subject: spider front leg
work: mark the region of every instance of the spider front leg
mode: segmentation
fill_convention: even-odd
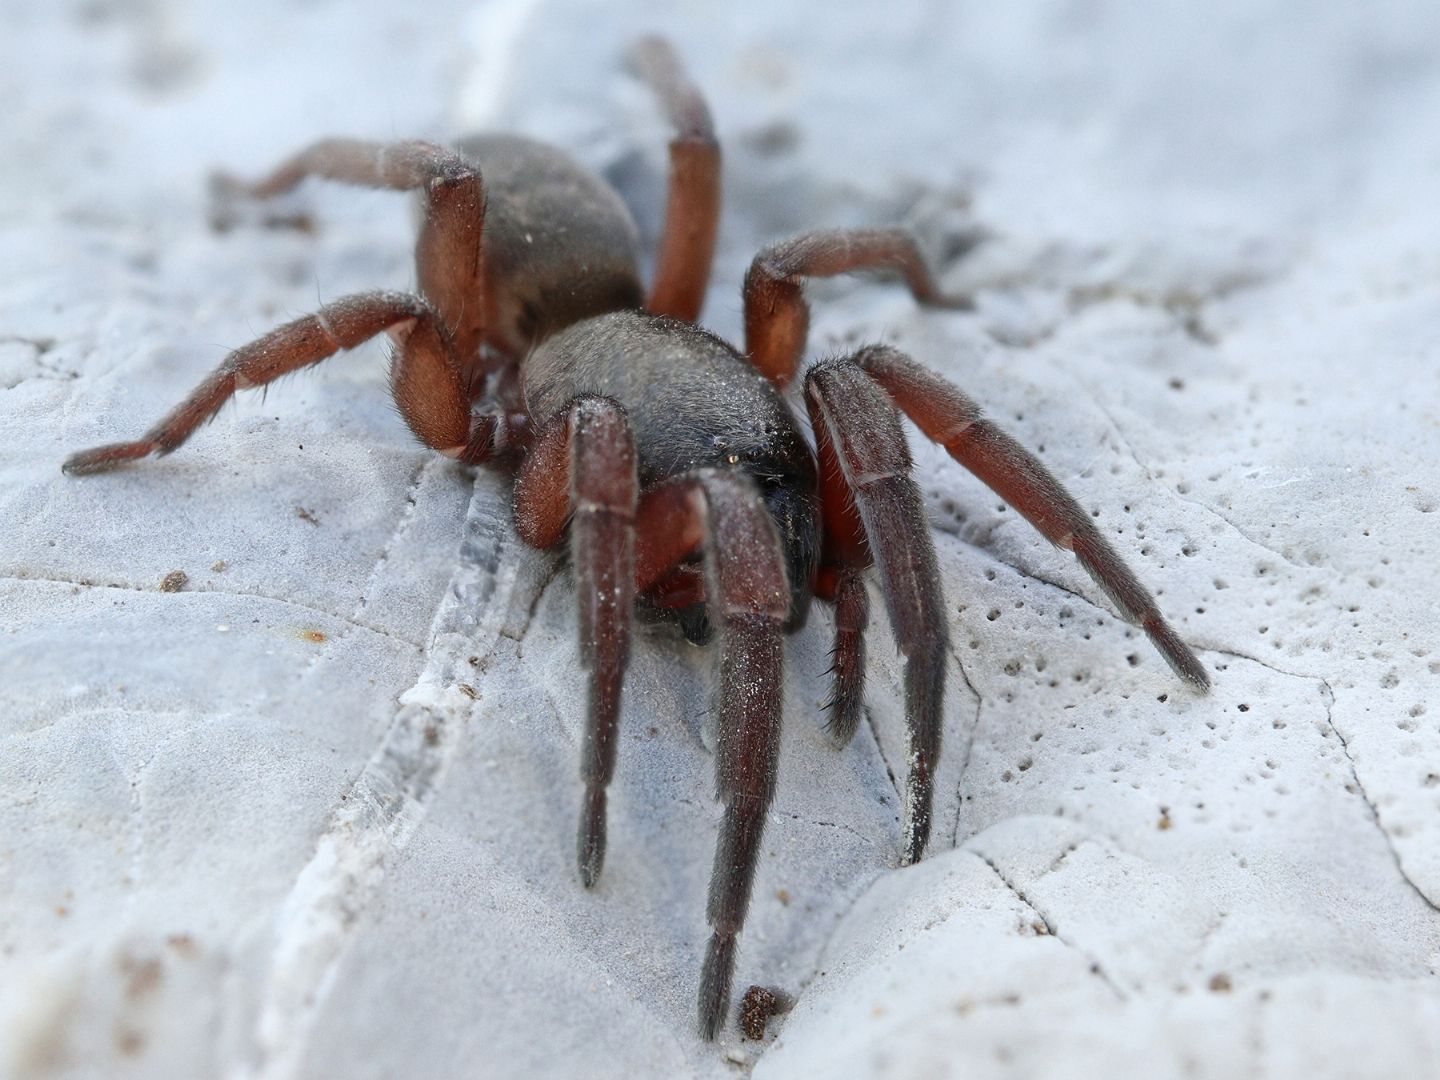
[[[1036,457],[984,416],[979,406],[949,382],[888,346],[873,346],[856,353],[852,362],[877,382],[928,437],[938,443],[1032,523],[1051,542],[1074,553],[1081,564],[1130,623],[1139,624],[1177,675],[1202,692],[1209,687],[1209,676],[1194,653],[1165,621],[1152,597],[1096,527],[1091,518]]]
[[[832,276],[856,271],[889,269],[900,272],[915,299],[924,305],[965,310],[974,306],[969,297],[945,294],[939,289],[911,234],[902,228],[823,230],[803,234],[765,248],[756,256],[745,278],[744,291],[746,353],[754,365],[777,385],[785,388],[794,377],[804,353],[810,315],[803,291],[803,278]]]
[[[913,863],[922,857],[931,829],[934,772],[940,752],[948,631],[936,557],[918,490],[910,476],[911,458],[895,409],[877,385],[851,363],[837,361],[815,366],[806,377],[805,395],[819,450],[828,557],[842,559],[837,597],[837,661],[843,657],[851,666],[837,667],[836,701],[847,701],[856,713],[837,735],[849,737],[858,718],[865,607],[856,570],[874,559],[896,644],[903,657],[909,756],[904,815],[904,863]]]
[[[690,81],[669,42],[657,37],[646,37],[635,44],[630,55],[631,65],[659,97],[676,132],[669,149],[671,168],[664,232],[654,281],[646,307],[650,312],[696,322],[703,304],[713,260],[720,210],[720,152],[708,106],[697,88]]]
[[[515,487],[517,531],[527,543],[546,549],[558,541],[569,519],[579,614],[581,663],[591,673],[581,771],[585,785],[578,839],[578,867],[584,887],[594,887],[602,868],[606,843],[606,789],[614,774],[623,679],[628,660],[635,587],[635,519],[638,487],[633,440],[621,406],[607,398],[581,397],[541,432],[520,470]]]
[[[237,390],[261,386],[388,331],[397,343],[391,370],[391,388],[404,420],[423,443],[452,457],[475,463],[489,453],[493,419],[481,417],[472,425],[469,396],[454,359],[451,343],[434,311],[420,298],[404,293],[376,292],[347,297],[279,328],[233,352],[176,408],[137,441],[111,444],[76,453],[67,459],[62,470],[72,474],[95,472],[153,454],[168,454],[180,446],[202,424],[212,418]]]
[[[707,603],[719,637],[717,797],[725,806],[706,910],[712,932],[701,977],[698,1002],[701,1035],[713,1040],[727,1015],[738,934],[744,924],[756,870],[767,810],[774,793],[780,741],[782,705],[783,631],[791,603],[783,550],[776,527],[753,483],[738,475],[705,470],[661,484],[643,497],[638,518],[640,531],[638,575],[642,590],[659,583],[703,536]]]
[[[436,307],[460,357],[476,356],[483,336],[482,236],[485,212],[485,195],[479,170],[464,157],[444,147],[416,140],[385,143],[333,137],[316,143],[287,160],[255,183],[218,173],[213,182],[216,198],[222,202],[242,197],[265,199],[288,192],[310,177],[388,190],[424,190],[425,218],[417,244],[416,255],[419,291]]]

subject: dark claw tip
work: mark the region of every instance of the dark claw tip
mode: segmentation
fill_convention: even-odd
[[[699,1009],[699,1034],[707,1041],[713,1041],[719,1033],[729,1009],[729,995],[734,963],[735,937],[716,933],[712,935],[702,971],[698,1003]]]
[[[598,882],[601,866],[581,860],[579,867],[581,882],[584,888],[593,889]]]
[[[1174,629],[1162,621],[1157,620],[1153,623],[1147,622],[1145,629],[1153,643],[1175,673],[1183,680],[1201,693],[1209,692],[1210,676],[1190,647],[1175,633]]]
[[[598,881],[603,865],[606,846],[605,813],[605,793],[603,787],[589,790],[582,810],[578,838],[578,865],[582,883],[586,889],[593,888]]]
[[[975,302],[972,296],[965,294],[956,294],[954,295],[942,295],[929,302],[931,306],[946,310],[961,311],[975,311]]]
[[[62,473],[69,475],[81,475],[108,470],[124,463],[147,456],[154,451],[154,447],[145,443],[136,444],[112,444],[74,453],[62,463]]]

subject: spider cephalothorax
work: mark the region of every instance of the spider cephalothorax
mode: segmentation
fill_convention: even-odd
[[[755,257],[744,287],[745,343],[743,352],[695,325],[708,281],[719,213],[719,154],[707,108],[665,43],[647,38],[634,57],[675,123],[667,216],[655,282],[646,297],[637,269],[636,228],[615,191],[558,150],[514,136],[477,136],[448,149],[420,142],[322,141],[253,184],[224,183],[229,198],[276,196],[311,176],[422,193],[426,212],[417,245],[417,293],[372,292],[343,298],[232,353],[183,403],[139,440],[76,453],[63,466],[70,473],[92,472],[176,448],[240,389],[259,386],[385,332],[395,340],[390,383],[401,414],[422,443],[466,463],[514,464],[516,525],[523,540],[545,549],[569,537],[579,606],[581,657],[590,676],[578,858],[581,880],[592,886],[604,863],[606,790],[615,766],[622,686],[634,610],[676,618],[692,641],[717,636],[717,797],[725,804],[707,911],[712,933],[699,992],[700,1030],[712,1039],[727,1013],[737,935],[743,924],[775,778],[781,717],[782,635],[803,623],[813,597],[835,605],[835,686],[830,727],[841,745],[852,736],[861,710],[868,604],[863,572],[875,566],[904,669],[909,756],[902,859],[920,859],[927,845],[948,647],[938,571],[900,422],[901,412],[1031,521],[1051,542],[1073,551],[1126,617],[1141,625],[1179,676],[1204,689],[1207,674],[1090,519],[1035,457],[989,422],[956,387],[889,347],[875,346],[809,368],[802,384],[813,444],[784,392],[801,370],[809,318],[801,284],[808,278],[871,269],[897,270],[921,303],[964,308],[968,301],[940,292],[909,234],[897,229],[815,231],[772,245]]]

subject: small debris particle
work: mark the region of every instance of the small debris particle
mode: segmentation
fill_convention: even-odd
[[[1173,826],[1173,822],[1168,807],[1160,807],[1160,817],[1156,827],[1162,831],[1169,831]]]
[[[426,726],[423,736],[425,744],[430,747],[438,745],[440,741],[440,732],[438,726],[432,723]]]
[[[318,526],[320,522],[314,512],[306,508],[296,506],[296,513],[299,518],[314,526]]]
[[[70,910],[66,905],[57,905],[54,910],[57,917],[62,917],[60,918],[68,917]]]
[[[120,958],[120,970],[125,979],[125,992],[127,997],[133,1000],[146,996],[158,988],[162,980],[164,972],[161,962],[153,957],[137,957],[126,954]]]
[[[776,891],[776,897],[782,905],[788,906],[791,900],[791,895],[788,890],[781,888]]]
[[[473,700],[478,700],[479,695],[477,690],[471,685],[463,683],[459,683],[458,688],[462,693]]]
[[[188,575],[182,570],[177,569],[170,572],[164,577],[159,587],[162,592],[173,593],[181,591],[189,582]]]
[[[470,666],[478,668],[480,664],[480,657],[477,655],[473,655],[468,658],[468,662]]]
[[[115,1044],[121,1054],[128,1057],[138,1056],[144,1048],[144,1039],[141,1033],[129,1027],[118,1027],[115,1032]]]
[[[301,632],[301,638],[306,641],[317,644],[323,643],[327,640],[327,635],[322,631],[315,629],[306,629]]]
[[[739,1016],[739,1025],[744,1036],[748,1040],[757,1041],[764,1038],[769,1020],[774,1016],[788,1011],[792,1004],[790,998],[781,991],[752,984],[746,991],[740,1003]]]
[[[177,953],[187,958],[195,956],[199,951],[192,935],[188,933],[178,933],[170,935],[165,939],[167,945]]]
[[[1217,973],[1208,981],[1208,987],[1212,992],[1223,993],[1228,993],[1233,989],[1231,978],[1227,973]]]
[[[225,572],[228,568],[228,563],[223,558],[215,562],[210,568],[212,572],[221,573]]]
[[[1032,930],[1036,936],[1047,936],[1050,932],[1049,927],[1043,921],[1037,920],[1032,923]]]

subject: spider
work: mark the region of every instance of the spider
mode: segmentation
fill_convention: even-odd
[[[728,1012],[734,964],[775,782],[780,737],[783,636],[803,625],[813,598],[835,606],[834,683],[828,726],[838,746],[851,740],[861,712],[868,605],[865,571],[875,566],[903,666],[908,755],[901,862],[920,859],[931,831],[932,781],[939,753],[948,628],[936,561],[900,420],[901,412],[1028,519],[1049,541],[1072,552],[1126,617],[1141,626],[1178,675],[1202,691],[1209,676],[1090,518],[1032,454],[990,422],[963,392],[891,347],[876,345],[810,366],[795,394],[810,320],[804,280],[864,270],[897,270],[921,304],[965,308],[970,300],[939,290],[911,235],[900,229],[820,230],[774,244],[757,254],[744,281],[744,351],[696,325],[708,282],[720,210],[720,154],[707,105],[666,41],[648,37],[631,53],[635,71],[653,90],[674,128],[665,223],[654,281],[646,296],[637,267],[637,227],[614,189],[559,150],[516,136],[476,135],[447,148],[413,140],[383,144],[344,139],[318,141],[255,183],[225,182],[229,198],[265,199],[288,191],[308,177],[421,193],[425,211],[416,246],[417,291],[361,293],[335,301],[230,353],[190,396],[139,440],[79,451],[63,463],[66,473],[90,473],[177,448],[232,397],[386,333],[395,341],[389,380],[400,413],[421,443],[466,464],[489,463],[514,470],[514,524],[523,541],[546,550],[568,537],[578,600],[580,654],[588,679],[577,858],[584,887],[597,883],[606,848],[606,792],[615,768],[623,682],[634,616],[674,620],[691,642],[718,638],[716,788],[723,812],[708,900],[709,941],[697,995],[700,1033],[713,1040]]]

